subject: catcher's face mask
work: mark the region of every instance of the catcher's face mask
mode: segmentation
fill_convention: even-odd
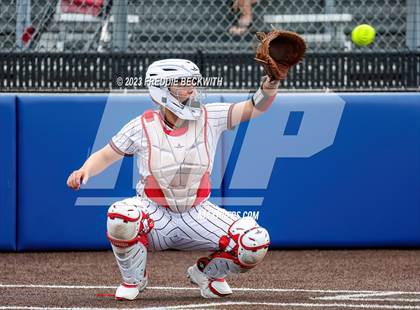
[[[196,86],[196,80],[192,79],[188,79],[189,83],[181,79],[176,81],[170,86],[168,88],[169,93],[167,97],[169,99],[176,99],[171,102],[176,105],[178,109],[176,110],[181,110],[181,113],[175,113],[179,118],[189,120],[195,120],[199,118],[201,114],[201,107],[203,103],[205,98],[205,94],[204,90],[200,87]]]

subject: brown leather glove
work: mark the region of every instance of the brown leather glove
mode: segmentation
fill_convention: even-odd
[[[296,33],[287,31],[277,30],[273,30],[268,33],[260,32],[256,34],[260,42],[257,48],[255,60],[264,66],[267,75],[269,76],[270,80],[281,80],[285,79],[290,68],[302,60],[306,50],[306,45],[304,39]]]

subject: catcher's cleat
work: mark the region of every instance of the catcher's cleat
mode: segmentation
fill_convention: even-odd
[[[199,286],[202,297],[207,298],[218,298],[227,296],[233,293],[227,282],[223,279],[210,279],[205,276],[204,273],[199,270],[196,264],[195,264],[187,269],[187,277],[190,279],[191,283],[195,284]]]
[[[147,278],[145,278],[138,284],[130,284],[122,283],[117,289],[115,295],[115,299],[118,300],[134,300],[138,295],[138,294],[146,289],[148,282]]]

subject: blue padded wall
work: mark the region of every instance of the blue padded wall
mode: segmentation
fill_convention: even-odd
[[[14,95],[0,95],[0,250],[5,251],[12,251],[16,249],[16,104],[15,106],[16,98]]]
[[[224,186],[225,197],[263,197],[262,206],[229,206],[228,209],[250,214],[258,212],[260,224],[270,229],[273,245],[283,247],[359,247],[420,246],[420,94],[408,94],[342,94],[334,98],[324,94],[290,95],[279,96],[269,112],[248,124],[243,124],[234,132],[227,133],[225,143],[233,146],[233,151],[224,155],[230,158]],[[266,153],[275,153],[270,149],[275,149],[279,154],[268,174],[267,187],[259,188],[256,180],[264,179],[261,169],[267,161]],[[324,136],[335,124],[337,130],[330,146]],[[240,100],[240,96],[231,95],[229,100],[233,102]],[[306,134],[299,133],[299,127],[307,126]],[[316,115],[316,110],[324,110],[320,115]],[[306,147],[314,142],[313,150]],[[343,107],[341,117],[339,106]]]
[[[274,247],[331,247],[420,246],[420,95],[416,93],[349,94],[279,94],[269,112],[224,134],[220,142],[213,177],[213,199],[232,211],[257,217],[260,224],[269,229]],[[81,166],[89,155],[103,146],[127,122],[152,106],[147,95],[126,96],[110,95],[23,95],[18,97],[18,221],[18,249],[24,250],[67,249],[103,249],[109,247],[105,235],[107,206],[114,201],[134,195],[134,185],[138,179],[135,158],[127,158],[111,167],[104,174],[92,178],[82,190],[74,192],[66,188],[66,179],[71,171]],[[247,94],[211,94],[207,102],[237,102],[247,98]]]

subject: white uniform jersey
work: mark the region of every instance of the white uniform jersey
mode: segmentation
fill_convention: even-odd
[[[126,156],[138,155],[137,164],[140,176],[140,180],[136,187],[137,194],[143,197],[145,182],[146,178],[151,174],[148,163],[149,163],[149,158],[148,141],[141,122],[141,115],[132,120],[127,124],[111,139],[110,144],[113,149],[120,154]],[[208,114],[207,129],[207,144],[210,161],[209,172],[211,173],[213,166],[216,149],[220,136],[224,130],[231,128],[231,114],[233,105],[228,103],[213,103],[205,105]]]

